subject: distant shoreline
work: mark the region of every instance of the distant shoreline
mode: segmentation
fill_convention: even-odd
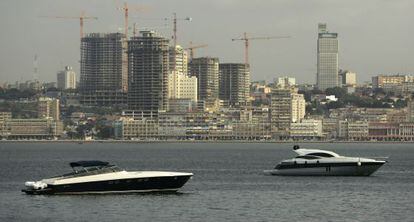
[[[26,140],[0,140],[0,143],[76,143],[80,144],[95,143],[264,143],[287,144],[303,144],[310,143],[308,144],[317,143],[351,143],[349,144],[358,143],[368,143],[401,144],[414,143],[414,141],[281,141],[269,140],[265,141],[247,140],[85,140]]]

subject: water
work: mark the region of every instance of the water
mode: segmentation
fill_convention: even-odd
[[[389,162],[372,176],[368,177],[283,177],[262,175],[262,171],[273,167],[278,161],[294,156],[290,144],[238,143],[201,143],[119,144],[97,143],[86,144],[68,143],[0,143],[0,221],[165,221],[414,221],[414,144],[306,144],[301,147],[329,149],[344,155],[373,157],[378,156],[389,156]],[[80,195],[44,196],[30,196],[20,192],[25,181],[38,179],[71,171],[67,163],[72,161],[93,159],[109,161],[129,170],[139,169],[146,170],[163,170],[192,172],[196,175],[176,194]]]

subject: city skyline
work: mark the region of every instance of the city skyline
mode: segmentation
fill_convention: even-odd
[[[250,49],[251,73],[251,81],[264,79],[269,81],[284,75],[296,77],[300,82],[315,83],[316,71],[316,48],[317,30],[315,26],[321,22],[328,23],[330,28],[339,34],[340,47],[339,68],[357,72],[358,82],[370,80],[371,76],[380,74],[413,73],[414,69],[410,60],[413,56],[411,31],[407,29],[414,16],[409,13],[414,7],[412,1],[401,1],[397,4],[385,1],[349,1],[345,2],[309,1],[275,1],[258,4],[240,1],[214,1],[204,2],[182,1],[177,2],[167,1],[126,1],[130,4],[139,4],[148,7],[146,12],[130,13],[130,17],[153,18],[171,17],[174,11],[180,17],[192,16],[193,22],[180,21],[178,25],[178,45],[188,46],[189,41],[210,45],[206,48],[198,50],[196,56],[207,56],[218,57],[222,63],[243,62],[243,42],[231,42],[232,38],[240,37],[245,30],[252,36],[283,35],[292,35],[292,39],[286,39],[252,42]],[[56,81],[56,73],[66,65],[73,66],[79,78],[80,54],[79,25],[77,20],[62,20],[39,18],[39,16],[78,16],[83,9],[90,16],[96,16],[99,20],[85,21],[85,33],[96,32],[104,33],[111,32],[123,32],[123,13],[115,8],[124,2],[91,0],[87,1],[56,2],[44,0],[45,1],[4,1],[0,3],[2,11],[0,24],[4,32],[9,34],[0,36],[2,50],[0,56],[0,74],[2,82],[11,82],[32,79],[34,67],[34,56],[38,55],[38,75],[40,80]],[[131,18],[129,23],[138,22],[138,27],[155,27],[166,39],[172,35],[172,25],[168,21]]]

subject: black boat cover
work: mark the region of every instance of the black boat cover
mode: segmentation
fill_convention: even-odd
[[[72,168],[75,167],[85,167],[102,166],[106,166],[110,164],[107,162],[95,160],[90,160],[92,161],[83,161],[71,162],[70,165]]]

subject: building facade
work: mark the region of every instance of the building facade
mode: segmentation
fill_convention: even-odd
[[[177,45],[174,52],[174,47],[170,47],[169,56],[169,66],[168,89],[168,97],[170,100],[182,100],[184,99],[196,102],[197,100],[197,77],[188,75],[188,62],[187,53],[181,46]],[[172,103],[177,103],[174,101],[169,101]]]
[[[355,87],[357,84],[356,78],[356,74],[357,73],[346,70],[340,70],[339,73],[339,86],[344,86],[342,87],[348,86]]]
[[[171,72],[175,72],[178,74],[183,74],[187,75],[188,73],[188,56],[186,51],[179,45],[178,44],[175,48],[175,53],[174,50],[174,46],[171,46],[169,50],[169,64],[170,64],[169,68]]]
[[[291,123],[290,130],[290,136],[295,139],[321,139],[323,135],[322,126],[322,120],[306,119],[304,119],[299,122],[293,123]]]
[[[190,61],[189,65],[190,75],[197,77],[198,83],[198,100],[209,101],[213,102],[219,98],[219,58],[204,57],[199,58],[194,58]]]
[[[69,89],[75,89],[76,87],[76,73],[74,72],[72,67],[66,65],[65,70],[64,70],[57,73],[57,88],[62,90]]]
[[[237,107],[244,105],[248,102],[250,91],[250,78],[249,65],[242,63],[220,63],[219,66],[219,97],[226,104]]]
[[[278,77],[277,80],[276,84],[278,88],[287,88],[294,87],[296,84],[296,79],[292,77],[284,76],[282,77]]]
[[[291,91],[290,89],[274,89],[271,94],[270,115],[270,121],[272,125],[272,132],[283,135],[288,133],[290,127],[292,115],[291,117],[292,102]]]
[[[293,91],[291,95],[292,100],[291,103],[291,122],[296,123],[294,122],[299,122],[305,117],[306,111],[306,102],[303,94],[299,94],[295,91]]]
[[[38,100],[38,118],[51,118],[57,121],[60,120],[60,103],[59,99],[57,99],[46,97],[40,97]]]
[[[197,100],[197,86],[198,84],[197,77],[193,76],[190,76],[182,74],[174,74],[173,72],[169,74],[168,87],[168,98],[173,99],[187,99],[196,102]]]
[[[168,110],[168,100],[169,60],[169,40],[161,36],[157,33],[153,31],[140,31],[141,36],[133,37],[128,42],[128,74],[129,78],[128,95],[128,109],[135,110],[146,112],[155,112]]]
[[[128,88],[127,63],[127,55],[126,51],[127,47],[127,42],[125,36],[120,33],[91,33],[81,39],[81,66],[80,83],[81,103],[88,105],[108,105],[125,104],[126,100],[126,93]]]
[[[326,24],[319,24],[318,28],[319,28],[318,38],[317,45],[317,89],[324,90],[328,88],[338,87],[338,66],[339,61],[338,54],[338,38],[337,40],[338,34],[336,33],[331,33],[327,31]]]

